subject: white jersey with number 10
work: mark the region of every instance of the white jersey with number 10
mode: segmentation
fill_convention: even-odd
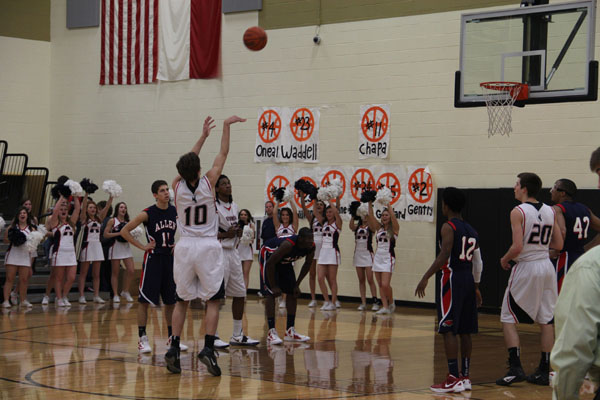
[[[175,205],[177,210],[178,222],[178,227],[182,237],[217,237],[218,229],[218,215],[213,191],[211,185],[205,175],[199,181],[197,188],[192,192],[185,181],[181,179],[177,184],[175,190]]]
[[[537,203],[534,205],[530,203],[523,203],[516,207],[521,212],[523,219],[522,227],[523,229],[523,249],[515,261],[521,262],[524,261],[531,261],[545,259],[549,259],[549,245],[551,240],[554,223],[554,211],[552,207],[542,203]]]

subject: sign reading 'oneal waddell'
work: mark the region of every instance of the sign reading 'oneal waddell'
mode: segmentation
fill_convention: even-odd
[[[390,145],[390,137],[391,133],[390,124],[390,104],[373,104],[371,105],[362,105],[360,108],[360,116],[358,136],[358,151],[359,159],[374,158],[388,158]]]
[[[319,125],[320,113],[318,108],[309,108],[305,107],[291,108],[265,107],[258,110],[257,134],[254,158],[256,162],[298,162],[315,163],[319,162]]]

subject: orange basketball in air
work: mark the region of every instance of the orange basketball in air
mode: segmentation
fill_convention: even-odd
[[[244,44],[249,50],[256,51],[262,50],[266,46],[267,42],[267,35],[264,29],[258,26],[254,26],[247,29],[244,34],[243,39]]]

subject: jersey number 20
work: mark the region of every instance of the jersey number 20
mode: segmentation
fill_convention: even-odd
[[[196,225],[201,225],[206,223],[207,213],[207,209],[206,205],[200,205],[193,207],[189,207],[185,209],[185,226]]]
[[[541,228],[539,224],[533,224],[529,239],[527,243],[530,244],[538,244],[547,245],[550,241],[553,225],[543,225]]]

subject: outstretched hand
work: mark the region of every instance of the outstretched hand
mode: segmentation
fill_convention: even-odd
[[[208,137],[210,133],[211,130],[215,127],[214,123],[214,119],[212,117],[208,116],[205,120],[204,122],[202,134],[203,136]]]
[[[240,122],[246,122],[246,119],[239,117],[234,115],[228,118],[224,121],[224,124],[229,125]]]

